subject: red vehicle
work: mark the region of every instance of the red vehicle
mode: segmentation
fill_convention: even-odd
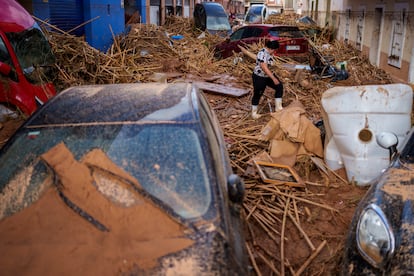
[[[18,110],[27,115],[32,114],[36,109],[47,101],[57,93],[52,81],[58,76],[54,66],[55,58],[52,52],[48,41],[38,25],[31,16],[20,4],[13,0],[0,0],[1,5],[0,16],[0,107],[12,110]]]
[[[215,56],[219,58],[226,58],[231,56],[235,53],[239,53],[241,51],[238,45],[243,46],[250,44],[258,43],[261,40],[267,39],[278,40],[280,44],[280,47],[277,51],[277,55],[282,56],[308,56],[308,41],[304,35],[297,26],[262,24],[252,24],[241,27],[234,32],[223,42],[215,46]]]

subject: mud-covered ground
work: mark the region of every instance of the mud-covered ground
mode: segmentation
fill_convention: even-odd
[[[245,213],[247,243],[251,251],[250,259],[255,261],[255,275],[339,275],[341,266],[341,260],[346,236],[355,208],[369,187],[358,186],[347,179],[345,168],[338,170],[328,176],[323,173],[312,163],[298,161],[294,167],[301,178],[307,181],[306,188],[279,187],[282,193],[290,193],[297,196],[294,203],[297,207],[296,217],[292,219],[283,215],[284,201],[280,199],[283,195],[275,193],[272,200],[281,202],[281,208],[261,212],[263,217],[253,217],[258,212],[246,208],[274,208],[275,205],[269,205],[269,194],[263,195],[256,187],[267,184],[262,182],[253,166],[243,166],[244,173],[237,165],[234,169],[245,178],[246,186],[246,200],[251,200],[246,204]],[[248,135],[241,135],[238,139],[233,135],[238,123],[253,136],[258,135],[270,119],[270,114],[264,105],[266,98],[271,98],[272,92],[267,89],[261,104],[263,116],[258,120],[251,119],[249,105],[251,95],[239,98],[226,98],[224,101],[222,96],[206,94],[213,109],[218,116],[227,142],[230,156],[235,163],[242,158],[240,153],[236,152],[237,144],[242,143]],[[259,146],[254,142],[245,144],[246,159],[254,157],[254,152],[268,150],[268,144],[264,143]],[[284,256],[285,266],[280,266],[280,256]],[[262,224],[273,225],[274,229],[270,230]],[[284,102],[284,106],[289,104],[288,96]],[[279,239],[283,234],[284,238],[283,245]],[[276,216],[264,216],[273,212]],[[293,221],[300,221],[296,226]],[[249,146],[258,148],[253,149]],[[259,203],[253,204],[252,201]]]

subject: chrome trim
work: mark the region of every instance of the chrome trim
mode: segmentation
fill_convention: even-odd
[[[44,102],[40,100],[37,96],[35,96],[35,100],[37,104],[39,107],[45,104],[44,103]]]

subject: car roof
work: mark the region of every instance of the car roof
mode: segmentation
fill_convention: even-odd
[[[205,9],[207,14],[213,16],[227,16],[223,6],[219,3],[213,2],[202,2],[197,4],[197,5],[201,5],[204,6]]]
[[[16,1],[11,1],[2,1],[2,6],[0,10],[0,28],[5,32],[18,32],[22,31],[31,27],[35,24],[34,20],[27,10],[26,10]]]
[[[204,6],[216,6],[221,7],[223,6],[219,3],[215,2],[203,2],[195,4],[198,5],[200,4]]]
[[[266,6],[263,4],[252,4],[249,9],[248,12],[257,11],[259,11],[264,7]]]
[[[62,124],[62,125],[83,123],[134,122],[141,121],[152,122],[156,121],[175,122],[181,122],[198,121],[198,116],[195,111],[198,109],[196,100],[198,90],[193,87],[190,83],[144,83],[122,84],[90,85],[71,87],[59,93],[41,108],[28,120],[28,124],[33,125],[56,124]]]

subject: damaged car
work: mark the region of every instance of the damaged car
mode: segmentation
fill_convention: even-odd
[[[345,253],[343,259],[342,275],[414,275],[414,269],[414,157],[414,127],[410,132],[399,150],[397,136],[389,132],[380,133],[377,137],[377,142],[381,147],[389,149],[391,162],[389,167],[373,182],[363,199],[361,200],[355,213],[345,247]]]
[[[214,51],[214,56],[217,58],[227,58],[241,52],[239,46],[246,47],[252,44],[257,44],[266,40],[276,40],[279,42],[280,46],[275,52],[277,56],[285,56],[299,58],[308,58],[309,51],[309,47],[307,39],[297,26],[264,24],[253,24],[249,25],[246,25],[239,28],[223,41],[215,46]]]
[[[5,114],[16,115],[21,112],[27,117],[34,113],[37,108],[41,106],[57,93],[54,83],[58,76],[58,72],[55,66],[55,58],[48,40],[40,27],[27,10],[16,1],[8,0],[2,0],[0,12],[0,113]]]
[[[4,275],[244,275],[248,274],[248,262],[240,214],[244,191],[243,180],[232,171],[223,136],[217,119],[202,91],[192,84],[186,83],[163,84],[159,83],[139,83],[80,86],[66,89],[50,100],[26,121],[0,150],[0,251],[5,253],[0,260],[0,266]]]

